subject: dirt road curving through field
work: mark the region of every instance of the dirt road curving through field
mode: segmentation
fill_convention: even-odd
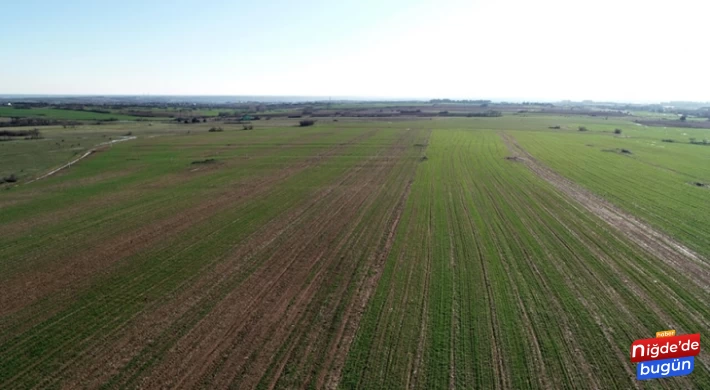
[[[132,136],[127,136],[119,139],[101,143],[93,147],[77,158],[64,165],[49,172],[26,183],[29,184],[34,182],[48,177],[53,175],[58,172],[71,166],[87,157],[92,154],[98,151],[99,148],[103,146],[112,145],[112,144],[136,139],[138,137]]]

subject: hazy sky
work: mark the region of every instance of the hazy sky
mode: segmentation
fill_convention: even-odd
[[[630,100],[645,101],[680,99],[710,101],[710,82],[707,17],[710,6],[707,1],[607,0],[584,1],[564,0],[498,0],[494,1],[424,0],[313,0],[199,1],[193,0],[139,1],[5,0],[0,8],[0,94],[167,94],[340,96]]]

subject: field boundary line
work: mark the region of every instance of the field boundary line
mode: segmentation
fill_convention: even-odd
[[[630,240],[649,253],[667,263],[672,267],[683,271],[702,288],[707,291],[710,284],[710,265],[707,260],[689,248],[652,226],[648,223],[595,194],[578,184],[566,178],[540,162],[522,147],[513,137],[501,131],[500,135],[512,156],[507,158],[516,161],[521,162],[535,174],[546,181],[559,191],[574,200],[586,209],[626,236]]]

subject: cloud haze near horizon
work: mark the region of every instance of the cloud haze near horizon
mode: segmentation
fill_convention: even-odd
[[[675,2],[621,1],[574,2],[557,0],[526,1],[508,0],[493,2],[448,0],[392,1],[361,0],[323,1],[202,2],[183,0],[167,2],[27,1],[4,4],[5,21],[0,27],[0,94],[139,94],[192,95],[265,95],[525,99],[533,100],[580,99],[635,101],[695,100],[710,101],[710,82],[706,75],[704,16],[710,7],[701,1],[680,0]]]

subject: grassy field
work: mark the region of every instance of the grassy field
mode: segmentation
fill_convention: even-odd
[[[83,120],[135,120],[139,117],[115,113],[98,113],[89,111],[69,110],[50,108],[42,108],[20,109],[12,107],[2,106],[0,109],[0,117],[39,117],[47,119],[68,120],[74,120],[78,121]]]
[[[135,132],[143,137],[152,137],[168,134],[185,134],[192,129],[196,131],[207,130],[206,124],[202,126],[192,126],[188,129],[172,123],[150,122],[152,123],[108,123],[100,125],[90,125],[70,127],[66,128],[62,126],[47,126],[41,128],[42,139],[32,140],[17,139],[0,142],[0,178],[14,173],[21,181],[28,181],[50,170],[61,166],[100,144],[127,137]],[[28,128],[15,128],[14,130],[25,130]]]
[[[208,132],[214,123],[187,125],[164,122],[42,128],[44,139],[0,142],[0,176],[16,172],[19,182],[0,186],[0,388],[416,388],[429,389],[658,388],[681,389],[710,387],[710,360],[701,352],[691,376],[638,383],[627,352],[633,340],[651,337],[659,330],[676,329],[680,334],[710,331],[709,188],[694,183],[710,183],[710,147],[687,144],[687,137],[705,137],[707,130],[639,127],[628,118],[612,118],[518,114],[495,118],[438,118],[409,121],[383,119],[320,121],[313,127],[296,127],[298,119],[256,122],[254,131],[223,123],[224,132]],[[95,153],[43,180],[30,181],[91,150]],[[109,146],[100,144],[129,135],[136,138]]]
[[[659,131],[645,131],[642,136],[617,137],[594,134],[589,135],[515,132],[515,136],[525,148],[555,170],[668,232],[706,256],[710,256],[710,188],[696,185],[710,183],[710,146],[660,142],[663,136]],[[625,149],[631,153],[619,153],[619,149]]]
[[[571,201],[557,193],[518,162],[504,159],[510,154],[496,132],[473,130],[434,130],[427,153],[429,159],[419,169],[392,253],[352,348],[341,384],[343,388],[633,388],[635,368],[627,359],[629,340],[652,336],[657,328],[683,328],[685,332],[706,331],[709,310],[702,302],[708,298],[704,287],[620,237],[591,215],[579,211]],[[665,386],[677,388],[703,387],[710,384],[707,366],[697,368],[692,378],[661,382]],[[679,308],[676,302],[682,302],[689,307]]]

